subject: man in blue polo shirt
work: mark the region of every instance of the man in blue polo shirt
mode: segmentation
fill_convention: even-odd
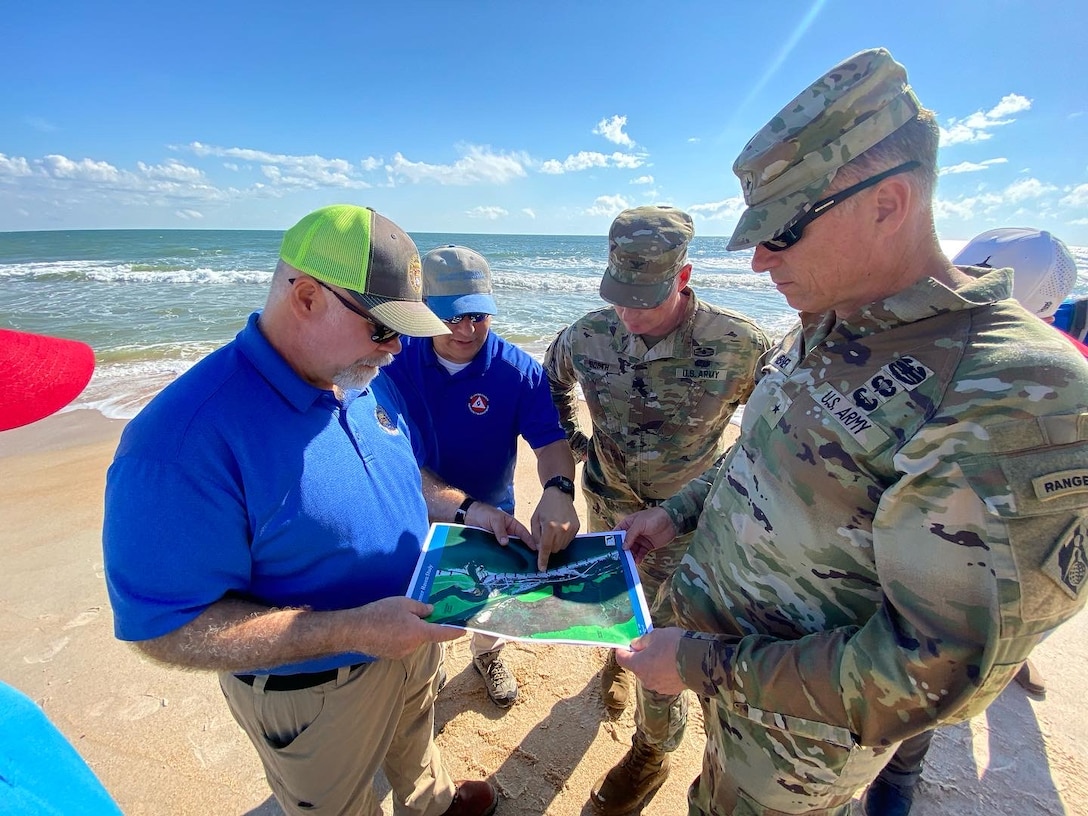
[[[429,465],[441,478],[468,495],[514,513],[514,476],[518,436],[523,437],[534,451],[543,492],[530,524],[538,546],[538,567],[544,570],[550,554],[566,547],[580,529],[573,502],[575,465],[541,365],[520,349],[489,330],[491,318],[497,311],[488,263],[477,251],[450,245],[427,252],[422,261],[423,288],[426,304],[449,328],[450,334],[408,339],[387,372],[404,397],[410,418],[434,434],[434,450]],[[482,676],[490,698],[500,707],[511,707],[517,696],[516,680],[500,658],[502,639],[478,633],[472,639],[473,665]]]
[[[343,205],[318,209],[286,232],[264,310],[253,315],[234,341],[205,358],[156,397],[126,428],[107,478],[104,535],[105,568],[117,635],[156,660],[188,668],[216,670],[230,709],[261,757],[271,789],[287,814],[332,813],[371,815],[381,812],[371,779],[382,769],[392,788],[396,813],[418,816],[494,813],[498,794],[487,781],[454,783],[444,769],[433,739],[433,708],[442,643],[459,632],[423,621],[433,608],[404,596],[431,519],[453,520],[456,513],[503,538],[531,535],[512,516],[449,487],[418,467],[398,396],[377,374],[400,349],[399,334],[435,335],[449,332],[422,303],[419,257],[412,240],[394,223],[367,208]]]

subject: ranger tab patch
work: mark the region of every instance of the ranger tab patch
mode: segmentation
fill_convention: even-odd
[[[1081,468],[1057,472],[1034,478],[1032,482],[1037,498],[1043,501],[1078,492],[1088,492],[1088,469]]]

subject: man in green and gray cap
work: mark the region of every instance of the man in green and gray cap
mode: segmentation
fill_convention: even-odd
[[[432,732],[442,643],[460,633],[425,621],[433,607],[404,597],[431,520],[460,521],[491,530],[499,540],[532,536],[512,516],[482,502],[464,504],[467,496],[416,465],[424,453],[398,393],[379,373],[400,349],[400,335],[439,336],[450,331],[422,302],[421,266],[415,244],[396,224],[369,208],[337,204],[308,214],[285,233],[263,312],[254,313],[235,340],[206,357],[164,390],[126,428],[107,478],[103,538],[106,576],[117,636],[158,661],[185,668],[215,671],[232,715],[250,738],[285,814],[376,814],[382,810],[372,782],[380,768],[392,788],[394,812],[408,816],[488,816],[497,809],[498,792],[486,779],[455,783],[444,768]]]
[[[700,694],[708,739],[701,773],[689,790],[689,814],[847,814],[856,793],[873,779],[901,741],[940,724],[962,721],[981,711],[999,694],[1043,636],[1083,607],[1088,566],[1088,363],[1069,343],[1011,298],[1011,271],[953,266],[939,248],[932,219],[938,130],[888,51],[874,48],[843,61],[790,102],[749,142],[734,165],[748,204],[729,245],[733,249],[754,247],[753,270],[767,273],[802,320],[771,352],[745,410],[740,438],[722,463],[663,503],[620,522],[636,559],[694,529],[694,541],[659,595],[655,617],[672,616],[675,627],[654,629],[616,657],[648,687],[666,695],[691,688]]]
[[[657,504],[710,466],[724,451],[723,433],[736,408],[749,397],[760,357],[769,346],[769,339],[749,317],[700,301],[689,285],[692,269],[687,250],[694,233],[691,216],[674,207],[650,206],[626,210],[617,216],[609,232],[609,259],[599,292],[611,306],[587,314],[559,334],[546,353],[544,363],[552,394],[576,457],[584,457],[583,487],[591,532],[611,530],[626,515]],[[621,814],[641,805],[661,786],[669,771],[668,754],[680,744],[686,720],[686,701],[679,694],[657,695],[640,688],[632,750],[592,787],[591,799],[598,814]],[[638,569],[646,596],[651,603],[664,579],[672,572],[691,539],[685,535],[642,561]],[[602,675],[602,699],[615,714],[624,710],[630,680],[611,655]],[[578,425],[575,385],[580,385],[588,406],[593,436],[587,437]],[[655,626],[668,621],[654,618]]]

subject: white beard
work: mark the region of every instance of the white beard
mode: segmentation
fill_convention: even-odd
[[[347,368],[337,373],[333,379],[333,383],[340,391],[357,390],[365,389],[379,373],[380,367],[390,364],[393,360],[393,354],[386,353],[368,357],[360,358]]]

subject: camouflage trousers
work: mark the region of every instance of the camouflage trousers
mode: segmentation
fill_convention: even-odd
[[[687,721],[687,701],[685,695],[662,695],[645,688],[636,678],[636,736],[646,743],[666,752],[674,751],[682,741]],[[652,611],[652,621],[655,627],[672,625],[671,604],[655,605],[655,600],[662,585],[676,568],[693,538],[693,533],[677,538],[667,546],[650,553],[637,568],[648,605]],[[592,533],[612,530],[623,517],[649,506],[625,501],[609,500],[586,491],[589,529]]]
[[[854,793],[868,785],[892,756],[899,743],[877,748],[857,746],[846,730],[808,721],[786,722],[787,730],[759,720],[761,716],[770,720],[776,716],[749,709],[742,717],[728,703],[717,698],[701,698],[707,738],[701,772],[688,789],[688,816],[782,816],[789,813],[810,816],[849,816]]]

